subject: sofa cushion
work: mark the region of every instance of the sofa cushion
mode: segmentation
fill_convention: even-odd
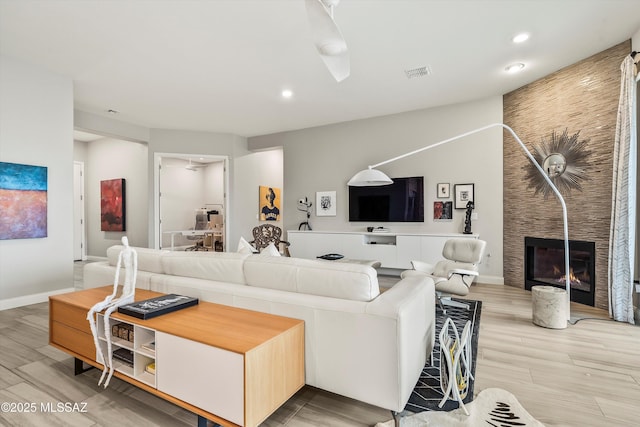
[[[322,296],[360,301],[370,301],[380,295],[376,271],[370,266],[356,264],[340,263],[284,257],[267,257],[254,255],[247,258],[244,263],[244,272],[247,285]]]
[[[260,255],[267,256],[281,256],[280,252],[278,250],[273,242],[271,242],[271,243],[260,251]]]
[[[161,261],[161,255],[171,252],[170,251],[136,247],[132,247],[137,254],[137,261],[138,271],[144,271],[161,274],[165,272],[164,271]],[[108,263],[113,266],[116,266],[120,252],[125,248],[121,245],[115,245],[107,248],[107,255]]]
[[[162,256],[162,263],[165,274],[203,279],[240,284],[245,284],[245,278],[243,270],[243,261],[251,255],[231,252],[170,252]]]
[[[250,254],[259,252],[243,237],[240,237],[237,250],[236,252],[244,254]]]

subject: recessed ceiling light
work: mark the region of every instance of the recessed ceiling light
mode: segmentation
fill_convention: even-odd
[[[510,65],[505,68],[505,71],[509,73],[515,73],[521,70],[525,67],[525,64],[521,63],[515,63]]]
[[[286,89],[282,91],[281,94],[283,98],[287,98],[287,99],[292,97],[293,96],[293,92],[290,90]]]
[[[513,37],[512,40],[515,43],[521,43],[529,39],[530,35],[527,33],[520,33]]]

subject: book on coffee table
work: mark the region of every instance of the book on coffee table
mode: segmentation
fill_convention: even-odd
[[[148,319],[172,312],[178,310],[197,305],[199,301],[197,298],[174,294],[169,294],[158,297],[136,302],[119,307],[117,312],[141,319]]]

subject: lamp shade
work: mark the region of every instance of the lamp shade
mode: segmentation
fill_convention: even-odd
[[[349,180],[348,185],[351,186],[380,186],[392,184],[393,182],[387,175],[382,172],[378,170],[369,168],[361,171],[357,173]]]

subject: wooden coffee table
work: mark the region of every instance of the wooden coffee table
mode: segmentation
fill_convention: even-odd
[[[201,425],[208,420],[226,426],[256,426],[263,421],[304,385],[304,321],[201,301],[198,305],[146,320],[115,313],[111,317],[110,326],[121,323],[130,327],[134,331],[133,342],[113,337],[114,349],[127,349],[133,356],[133,364],[116,362],[116,377],[197,414]],[[97,353],[86,316],[89,309],[112,292],[112,285],[59,295],[50,297],[50,344],[76,358],[76,374],[84,362],[102,370],[101,355]],[[136,301],[157,297],[162,293],[136,289]],[[106,345],[103,318],[99,315],[98,329],[101,345]],[[148,372],[151,363],[155,363],[155,373]]]

